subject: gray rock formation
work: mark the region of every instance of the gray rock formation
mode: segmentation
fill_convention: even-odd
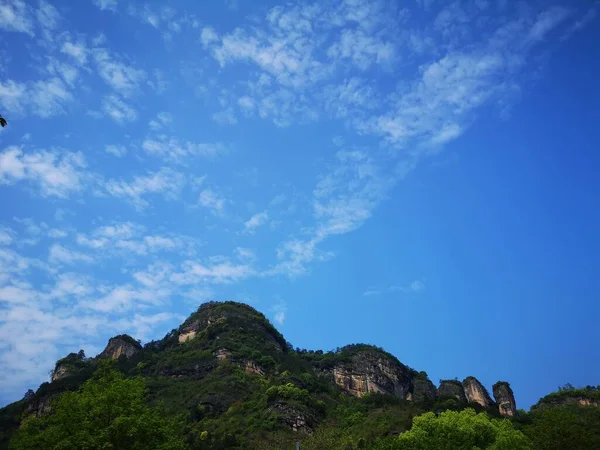
[[[443,397],[448,398],[454,398],[461,402],[466,402],[466,398],[465,391],[463,387],[462,383],[456,380],[442,380],[438,389],[438,397],[441,398]]]
[[[472,377],[468,377],[463,380],[463,385],[467,401],[470,403],[476,403],[485,408],[491,407],[493,403],[490,396],[488,392],[485,388],[476,378]]]
[[[400,398],[407,398],[411,387],[411,379],[409,369],[395,360],[374,349],[375,350],[361,350],[352,355],[349,360],[335,365],[332,372],[335,383],[351,395],[361,397],[368,392],[375,392],[393,395]]]
[[[142,349],[141,345],[131,337],[127,335],[120,335],[109,339],[109,341],[105,349],[98,356],[98,358],[111,359],[117,359],[122,356],[129,358]]]
[[[413,379],[412,386],[412,396],[411,400],[415,402],[434,402],[437,398],[437,390],[435,386],[429,379],[417,377],[418,378]]]
[[[498,405],[499,411],[502,416],[511,417],[515,415],[517,410],[514,395],[509,383],[505,382],[498,382],[493,385],[493,393],[495,400]]]

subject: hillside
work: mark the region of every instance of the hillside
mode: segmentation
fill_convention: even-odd
[[[497,382],[493,388],[493,400],[485,387],[473,376],[462,380],[442,380],[437,388],[424,372],[408,367],[383,349],[368,345],[354,344],[329,352],[294,349],[262,314],[249,306],[232,302],[204,304],[178,328],[171,331],[163,339],[143,345],[130,336],[121,335],[111,338],[104,351],[94,358],[86,358],[82,351],[70,354],[56,363],[49,382],[43,383],[36,392],[29,391],[23,399],[0,410],[2,448],[8,448],[9,441],[21,424],[40,424],[42,432],[60,405],[56,403],[64,392],[75,392],[83,386],[85,391],[94,383],[105,383],[105,390],[120,383],[139,382],[147,390],[144,399],[146,405],[172,419],[186,448],[199,449],[289,448],[297,440],[302,441],[304,448],[406,448],[397,446],[380,447],[410,429],[414,418],[429,411],[439,414],[447,410],[458,411],[468,408],[511,423],[527,435],[535,436],[537,417],[545,411],[567,409],[579,419],[584,416],[577,411],[586,409],[584,420],[595,420],[597,416],[597,392],[592,388],[554,393],[539,402],[547,407],[529,414],[518,410],[508,382]]]

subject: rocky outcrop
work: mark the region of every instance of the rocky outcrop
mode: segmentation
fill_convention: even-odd
[[[51,411],[51,396],[46,396],[41,398],[30,403],[27,408],[27,414],[32,417],[40,417],[48,415]]]
[[[493,385],[493,394],[501,415],[507,417],[511,417],[515,415],[517,410],[513,392],[508,382],[498,382]]]
[[[415,378],[412,383],[412,390],[410,400],[417,402],[432,402],[436,400],[437,396],[437,391],[434,384],[430,380],[426,378]]]
[[[293,431],[308,434],[312,433],[317,423],[317,418],[308,413],[299,410],[299,409],[292,405],[281,403],[275,403],[270,409],[279,417],[279,421],[289,427]]]
[[[245,372],[251,374],[255,374],[259,375],[264,376],[265,372],[255,361],[247,359],[232,358],[232,353],[228,350],[224,348],[218,348],[213,354],[217,359],[218,362],[230,361],[231,363],[236,364],[244,368]]]
[[[110,339],[105,349],[98,356],[99,358],[110,359],[117,359],[123,356],[129,358],[142,349],[141,345],[131,337],[127,335],[118,335]]]
[[[542,398],[538,403],[532,406],[531,410],[539,410],[547,408],[558,407],[568,405],[600,407],[600,399],[596,394],[588,395],[577,392],[570,393],[568,392],[558,392],[559,396],[555,393]]]
[[[467,377],[462,382],[467,401],[470,403],[475,403],[485,408],[491,407],[493,403],[490,396],[488,392],[485,388],[476,378],[472,377]]]
[[[217,359],[219,361],[225,361],[230,359],[231,357],[231,352],[228,350],[224,348],[220,348],[216,350],[213,354]]]
[[[465,391],[463,387],[462,383],[456,380],[442,380],[438,389],[438,398],[454,398],[461,402],[466,402],[466,398]]]
[[[178,342],[181,343],[185,342],[194,338],[197,334],[195,330],[191,329],[187,330],[185,330],[181,333],[179,334],[178,338]]]
[[[221,334],[235,328],[240,328],[247,332],[260,336],[264,343],[269,347],[269,351],[280,353],[286,351],[286,344],[285,340],[263,315],[250,306],[233,302],[208,302],[201,305],[199,309],[186,320],[179,329],[177,338],[180,343],[197,338],[202,334],[211,340],[218,339]]]
[[[399,398],[406,398],[410,392],[411,382],[409,369],[401,364],[382,353],[377,351],[362,350],[351,356],[349,360],[338,364],[333,367],[332,373],[335,383],[351,395],[361,397],[368,392],[374,392],[393,395]]]
[[[252,374],[256,374],[262,376],[264,376],[264,372],[262,368],[257,365],[254,361],[250,360],[246,360],[244,364],[244,368],[246,373]]]
[[[70,373],[67,365],[60,364],[56,366],[54,371],[52,372],[51,379],[52,382],[59,380],[66,377],[70,375]]]

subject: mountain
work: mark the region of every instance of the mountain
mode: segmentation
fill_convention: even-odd
[[[147,389],[146,403],[152,407],[160,407],[167,417],[176,417],[185,438],[187,448],[278,448],[299,439],[310,448],[336,448],[337,442],[347,448],[368,448],[380,439],[401,434],[411,428],[413,418],[429,411],[439,414],[447,410],[459,411],[469,407],[495,418],[509,420],[519,429],[533,430],[535,415],[559,408],[598,408],[600,393],[593,387],[563,389],[540,400],[531,413],[518,410],[512,390],[507,382],[498,382],[492,387],[493,400],[486,388],[473,376],[462,380],[441,380],[437,388],[425,373],[409,367],[381,348],[370,345],[354,344],[328,352],[294,349],[264,315],[248,305],[232,302],[209,302],[203,304],[180,327],[169,332],[163,339],[143,344],[128,335],[119,335],[110,339],[105,349],[94,358],[86,358],[83,352],[72,353],[56,362],[50,382],[42,383],[36,392],[28,391],[24,398],[0,410],[1,446],[6,449],[10,439],[21,424],[28,421],[52,416],[56,399],[63,393],[78,391],[102,367],[110,366],[122,373],[126,379],[141,379]],[[333,444],[315,444],[326,435],[334,435]]]

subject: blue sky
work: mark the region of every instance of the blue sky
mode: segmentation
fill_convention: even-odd
[[[0,112],[10,123],[0,131],[0,404],[15,401],[45,380],[57,359],[82,347],[90,357],[101,351],[110,336],[125,332],[144,341],[161,338],[206,299],[244,301],[264,312],[296,347],[329,349],[358,341],[380,345],[437,382],[441,378],[476,376],[489,388],[497,379],[511,382],[521,408],[568,381],[574,385],[600,384],[597,269],[600,265],[600,229],[597,125],[600,119],[598,2],[470,0],[410,0],[399,2],[357,0],[308,2],[168,1],[141,3],[122,0],[42,1],[0,0]]]

